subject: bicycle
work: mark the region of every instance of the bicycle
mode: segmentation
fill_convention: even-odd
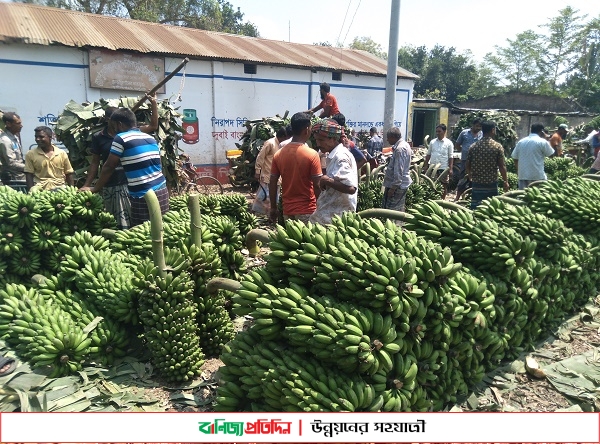
[[[190,161],[188,155],[182,155],[182,168],[184,177],[181,177],[182,188],[182,192],[186,193],[193,192],[197,192],[204,195],[217,194],[223,194],[224,190],[220,181],[214,177],[197,171]]]

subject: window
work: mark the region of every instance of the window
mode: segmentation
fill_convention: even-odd
[[[244,64],[244,73],[247,74],[256,74],[257,72],[257,65],[255,64]]]
[[[332,80],[335,81],[341,81],[342,79],[342,73],[340,72],[332,72]]]

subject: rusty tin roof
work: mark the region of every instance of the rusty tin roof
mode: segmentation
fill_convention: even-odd
[[[187,56],[193,59],[213,59],[228,61],[257,63],[385,76],[387,71],[387,62],[365,51],[285,42],[160,24],[20,3],[0,2],[0,42],[45,45],[60,45],[85,48],[102,48],[114,50],[167,55]],[[397,68],[398,77],[416,80],[418,76],[402,68]]]

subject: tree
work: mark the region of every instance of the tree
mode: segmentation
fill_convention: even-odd
[[[467,97],[473,99],[478,99],[501,94],[504,90],[499,84],[499,80],[491,68],[482,62],[477,68],[477,72],[476,76],[472,81],[467,92]]]
[[[528,30],[517,35],[514,40],[507,39],[508,44],[504,47],[495,46],[496,54],[488,53],[484,59],[486,65],[505,87],[508,91],[533,92],[539,93],[547,92],[547,70],[541,59],[540,53],[541,41],[539,35],[532,31]]]
[[[383,59],[387,59],[387,53],[383,50],[382,46],[374,41],[369,37],[355,37],[351,44],[350,43],[349,48],[354,49],[363,50]]]
[[[255,25],[249,22],[244,22],[239,6],[236,10],[227,0],[40,0],[45,5],[91,13],[124,17],[145,21],[195,28],[199,29],[258,37],[259,33]]]
[[[580,35],[580,31],[584,26],[581,21],[588,16],[581,16],[577,15],[578,11],[567,5],[567,7],[559,11],[559,15],[540,27],[548,31],[548,35],[541,35],[540,40],[545,48],[545,52],[542,62],[550,76],[549,78],[551,90],[556,91],[559,85],[560,77],[572,71],[577,62],[578,54],[578,49],[577,45]]]
[[[457,53],[454,47],[447,48],[437,44],[430,51],[424,46],[417,47],[405,46],[400,48],[398,54],[398,65],[420,76],[415,84],[414,91],[416,96],[430,96],[435,92],[436,97],[452,101],[463,100],[467,98],[470,84],[477,78],[477,67],[473,61],[471,52]]]
[[[567,79],[565,83],[565,90],[568,95],[592,111],[600,112],[600,19],[594,18],[583,27],[580,31],[577,40],[576,47],[579,48],[577,61],[571,73],[567,75]]]

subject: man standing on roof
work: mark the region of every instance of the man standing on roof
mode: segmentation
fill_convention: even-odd
[[[313,108],[308,110],[307,113],[312,114],[321,109],[323,109],[319,117],[322,118],[327,118],[340,113],[340,112],[336,98],[330,92],[330,85],[327,83],[320,83],[320,95],[322,100],[319,105]]]

